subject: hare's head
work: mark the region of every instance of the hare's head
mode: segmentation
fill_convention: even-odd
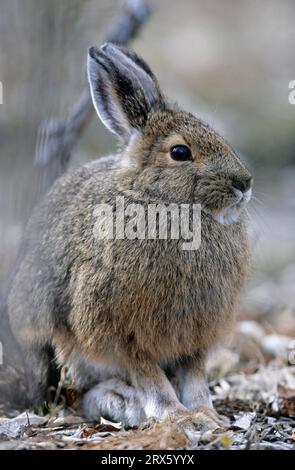
[[[133,52],[110,44],[106,44],[99,48],[93,47],[89,49],[88,64],[88,74],[93,102],[99,116],[108,129],[118,135],[125,145],[122,155],[122,166],[127,169],[132,180],[132,190],[172,202],[200,203],[203,211],[210,214],[220,223],[227,224],[237,221],[242,210],[251,198],[252,176],[223,138],[207,125],[192,114],[181,111],[175,106],[169,105],[161,91],[157,81],[149,66]]]

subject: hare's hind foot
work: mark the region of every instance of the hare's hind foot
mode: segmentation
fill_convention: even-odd
[[[220,415],[212,408],[205,408],[205,407],[189,411],[175,417],[178,426],[188,431],[199,431],[203,432],[210,431],[214,431],[220,429],[225,429],[229,428],[230,424],[229,420],[225,417]]]
[[[81,405],[83,414],[89,418],[99,422],[102,417],[114,422],[120,422],[126,428],[130,428],[137,427],[145,420],[145,416],[136,393],[135,389],[122,380],[114,378],[102,382],[96,385],[85,394],[82,400]]]

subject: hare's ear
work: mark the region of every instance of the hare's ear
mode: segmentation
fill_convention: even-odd
[[[134,53],[110,44],[105,44],[99,48],[93,47],[89,49],[88,58],[88,75],[93,102],[96,110],[99,116],[108,129],[123,138],[125,142],[128,142],[134,130],[141,130],[145,125],[148,114],[151,110],[164,107],[164,99],[156,79],[147,64]]]

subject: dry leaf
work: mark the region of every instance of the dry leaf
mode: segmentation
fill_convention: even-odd
[[[230,449],[232,445],[233,441],[232,442],[232,437],[228,435],[222,435],[220,438],[220,442],[222,446],[226,449]]]
[[[284,385],[279,384],[277,388],[278,393],[281,400],[279,400],[279,412],[284,416],[290,417],[291,418],[295,418],[295,390],[291,388],[283,386]]]
[[[289,399],[290,398],[294,398],[295,400],[295,390],[291,388],[285,386],[281,384],[278,384],[277,389],[279,396],[283,398]]]
[[[81,434],[81,438],[86,438],[95,434],[98,432],[97,429],[93,428],[87,428],[87,427],[83,429]]]
[[[247,430],[250,428],[252,421],[255,415],[255,413],[245,413],[240,416],[235,417],[236,419],[233,425],[235,427],[240,429]]]

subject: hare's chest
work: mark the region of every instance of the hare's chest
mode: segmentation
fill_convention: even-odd
[[[248,265],[246,252],[241,248],[242,244],[230,243],[221,245],[218,241],[214,244],[208,242],[198,250],[182,250],[178,243],[165,243],[161,245],[155,243],[141,244],[140,249],[130,249],[128,258],[123,255],[114,274],[116,307],[118,309],[116,319],[121,318],[121,326],[135,332],[137,340],[144,347],[150,346],[153,351],[165,356],[171,348],[180,355],[191,353],[198,343],[209,341],[209,337],[218,336],[220,329],[231,319],[235,302],[246,277]]]

